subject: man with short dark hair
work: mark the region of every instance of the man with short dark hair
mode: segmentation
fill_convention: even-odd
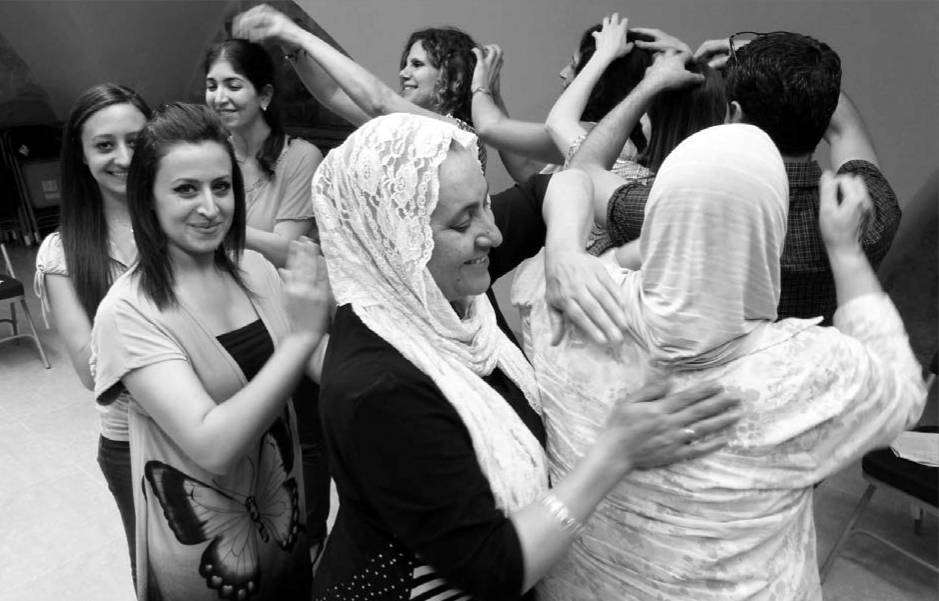
[[[873,204],[862,238],[862,246],[875,270],[889,249],[898,228],[901,214],[896,196],[879,169],[877,157],[865,127],[852,102],[841,89],[840,57],[827,45],[808,36],[778,31],[771,34],[756,34],[748,43],[737,36],[703,43],[695,57],[709,61],[712,67],[724,69],[728,104],[727,122],[745,122],[758,126],[770,136],[783,156],[791,189],[787,236],[781,260],[782,291],[777,318],[822,316],[824,325],[829,325],[837,305],[832,275],[818,227],[818,184],[822,170],[811,156],[820,140],[825,139],[831,147],[831,164],[838,174],[852,173],[863,177]],[[570,166],[590,173],[596,198],[604,199],[605,212],[597,211],[596,220],[608,228],[611,239],[617,247],[638,239],[651,184],[621,180],[607,171],[622,144],[623,132],[631,131],[630,123],[640,115],[657,92],[684,84],[680,68],[656,70],[653,81],[639,87],[596,126],[579,149]],[[673,63],[691,59],[686,46],[669,49]]]

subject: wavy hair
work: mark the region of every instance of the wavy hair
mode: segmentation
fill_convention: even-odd
[[[476,58],[472,51],[477,45],[474,39],[468,34],[454,27],[436,27],[423,29],[413,32],[406,43],[401,57],[400,68],[404,69],[410,49],[415,42],[420,42],[434,68],[440,69],[440,74],[434,88],[434,106],[429,108],[441,114],[450,115],[472,125],[471,109],[472,105],[471,86],[473,73],[476,66]]]
[[[229,229],[214,255],[214,264],[218,269],[231,275],[238,285],[250,294],[238,266],[244,248],[246,211],[243,179],[232,148],[227,130],[212,110],[203,105],[180,103],[169,103],[158,108],[138,136],[137,146],[128,175],[127,191],[129,208],[138,254],[137,272],[144,294],[161,309],[177,304],[173,267],[166,252],[167,237],[158,220],[155,208],[154,185],[161,160],[176,146],[183,144],[217,143],[225,149],[230,159],[232,176],[232,190],[235,201],[233,218]]]
[[[60,209],[60,233],[67,268],[79,301],[89,319],[93,320],[98,306],[113,282],[110,264],[108,227],[104,210],[104,203],[99,186],[88,169],[82,144],[82,130],[88,119],[101,110],[114,105],[127,104],[139,110],[145,119],[150,117],[151,109],[133,89],[113,83],[104,83],[88,89],[77,98],[64,127],[60,157],[63,197]]]

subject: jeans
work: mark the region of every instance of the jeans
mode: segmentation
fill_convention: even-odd
[[[117,504],[123,524],[128,546],[133,581],[136,588],[135,543],[135,514],[133,496],[133,484],[129,443],[125,441],[116,441],[100,436],[99,440],[97,461],[112,494]]]
[[[321,421],[318,409],[319,386],[305,375],[295,390],[293,397],[303,468],[303,477],[305,492],[307,532],[311,547],[325,539],[327,532],[327,520],[329,515],[330,493],[330,476]]]

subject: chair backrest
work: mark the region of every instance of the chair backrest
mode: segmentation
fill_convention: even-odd
[[[13,268],[11,263],[4,243],[0,242],[0,252],[2,252],[3,257],[7,274],[12,278],[16,278]]]

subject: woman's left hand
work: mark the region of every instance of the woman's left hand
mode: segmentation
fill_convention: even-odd
[[[628,18],[620,19],[618,12],[603,18],[601,31],[592,32],[596,45],[594,56],[605,59],[611,62],[616,59],[626,55],[632,50],[634,44],[627,41],[627,32]]]
[[[601,260],[582,251],[566,252],[545,252],[546,299],[551,323],[552,345],[558,344],[564,335],[564,319],[568,319],[598,344],[620,343],[623,339],[622,331],[626,326],[626,317],[620,292]]]
[[[283,280],[288,312],[295,332],[320,336],[328,330],[331,309],[335,303],[329,282],[325,259],[321,255],[319,245],[305,238],[304,241],[290,241],[286,267],[280,271]]]
[[[295,33],[301,28],[288,17],[265,3],[254,7],[236,16],[232,24],[232,37],[246,39],[253,42],[259,42],[269,39],[285,44],[296,44]]]
[[[501,74],[501,70],[503,63],[503,56],[501,48],[495,44],[491,44],[481,47],[477,47],[472,50],[477,59],[477,63],[474,72],[472,82],[472,87],[475,91],[479,86],[488,89],[495,95],[499,93]]]
[[[674,51],[687,56],[689,60],[692,56],[691,49],[686,43],[674,36],[659,29],[651,28],[633,28],[634,32],[652,39],[648,40],[637,39],[635,43],[637,47],[648,50],[652,52],[659,52]]]

